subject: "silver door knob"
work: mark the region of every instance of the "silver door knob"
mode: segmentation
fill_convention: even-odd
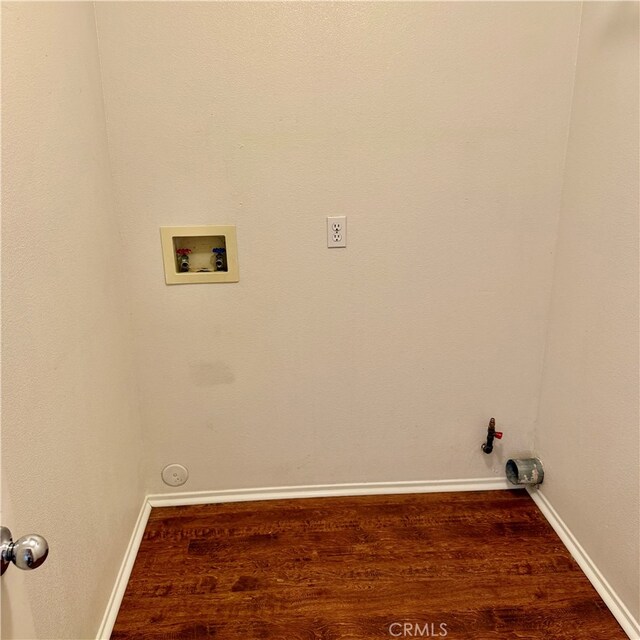
[[[29,534],[24,536],[13,542],[10,530],[6,527],[0,527],[0,575],[4,574],[10,562],[12,562],[19,568],[25,570],[30,570],[38,567],[43,564],[47,557],[49,549],[48,544],[45,538],[36,534]]]

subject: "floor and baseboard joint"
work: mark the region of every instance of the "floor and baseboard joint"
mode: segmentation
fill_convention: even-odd
[[[611,586],[548,500],[540,488],[533,488],[528,490],[531,497],[572,556],[598,593],[620,625],[631,640],[640,640],[640,623],[635,619],[619,596]]]
[[[112,632],[152,508],[159,507],[251,501],[330,497],[473,491],[515,489],[506,479],[493,478],[395,482],[361,483],[238,489],[212,491],[184,492],[146,495],[130,539],[97,636],[97,640],[108,640]],[[531,497],[571,554],[630,639],[640,640],[640,626],[541,491],[534,489],[529,491]]]

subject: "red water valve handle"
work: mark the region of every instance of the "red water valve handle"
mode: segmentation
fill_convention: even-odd
[[[503,432],[498,432],[496,431],[494,435],[495,438],[498,439],[502,439],[503,435]]]

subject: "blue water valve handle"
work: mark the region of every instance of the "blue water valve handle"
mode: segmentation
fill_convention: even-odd
[[[226,249],[224,248],[213,248],[211,252],[215,254],[215,266],[217,271],[226,271]]]

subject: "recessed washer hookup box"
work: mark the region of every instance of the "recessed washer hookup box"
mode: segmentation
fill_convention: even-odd
[[[165,276],[166,284],[181,284],[235,282],[239,282],[236,227],[231,225],[204,225],[206,226],[160,227]]]

